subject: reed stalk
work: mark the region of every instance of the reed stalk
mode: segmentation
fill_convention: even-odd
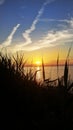
[[[45,81],[45,72],[43,59],[42,57],[42,71],[43,81]]]
[[[64,70],[64,85],[67,90],[68,84],[68,80],[69,68],[69,56],[71,51],[72,45],[71,43],[71,47],[70,45],[68,52],[65,63]]]

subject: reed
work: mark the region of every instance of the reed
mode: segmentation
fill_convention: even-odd
[[[35,71],[33,74],[33,72],[30,67],[30,71],[26,73],[25,72],[24,70],[26,62],[28,61],[26,60],[24,60],[24,55],[18,54],[17,52],[16,57],[13,56],[11,57],[6,54],[4,56],[1,52],[0,54],[0,69],[2,69],[1,72],[3,69],[3,68],[8,70],[10,72],[8,73],[13,73],[15,75],[20,78],[21,77],[22,79],[26,79],[28,81],[26,82],[31,81],[37,82],[36,80],[37,72],[39,71]],[[63,86],[63,83],[66,90],[67,89],[68,91],[72,88],[73,84],[73,83],[68,84],[68,82],[70,82],[68,77],[69,73],[69,57],[71,50],[72,45],[71,47],[70,45],[70,48],[69,48],[65,63],[64,68],[64,74],[61,78],[59,75],[59,55],[58,53],[57,62],[57,78],[52,80],[50,78],[46,79],[45,76],[45,71],[43,57],[42,60],[42,72],[43,82],[45,82],[49,88],[49,86],[53,86],[55,85],[61,87],[59,86]]]
[[[43,81],[45,81],[45,72],[43,59],[42,57],[42,71]]]
[[[68,79],[68,64],[66,59],[64,70],[64,85],[67,90],[68,85],[67,87]]]
[[[70,86],[68,86],[68,81],[69,69],[69,56],[71,51],[72,45],[71,43],[71,47],[70,45],[68,52],[65,63],[64,70],[64,85],[66,89]]]
[[[59,72],[59,55],[58,53],[57,62],[57,72],[58,82],[58,86],[62,85],[60,83]]]
[[[54,125],[58,126],[58,122],[59,124],[58,130],[59,128],[60,130],[60,126],[65,125],[65,123],[63,123],[63,120],[67,121],[66,126],[69,126],[69,129],[71,129],[71,125],[73,125],[72,121],[73,119],[73,97],[71,94],[70,96],[68,92],[71,88],[73,87],[73,83],[71,83],[68,87],[68,76],[69,70],[68,65],[69,67],[68,60],[70,52],[70,49],[69,49],[66,61],[65,60],[64,72],[64,76],[60,78],[59,73],[59,56],[58,54],[57,63],[57,72],[58,78],[56,79],[52,80],[48,79],[48,81],[45,77],[45,71],[43,59],[42,57],[42,71],[43,81],[47,83],[48,89],[47,87],[43,87],[43,85],[38,84],[36,80],[36,76],[38,71],[35,71],[34,74],[31,68],[26,74],[24,70],[24,69],[26,62],[23,57],[18,54],[17,55],[16,57],[8,57],[8,55],[2,55],[4,54],[0,53],[0,80],[1,86],[0,84],[1,98],[2,101],[1,106],[1,111],[2,115],[1,119],[3,119],[4,117],[3,123],[9,124],[10,122],[10,128],[13,126],[15,128],[14,124],[17,120],[18,124],[17,125],[19,130],[19,125],[21,130],[24,129],[26,129],[29,124],[31,129],[36,129],[36,125],[37,127],[37,129],[46,129],[50,129],[53,125],[53,129],[56,128]],[[60,83],[61,81],[61,87],[60,89],[58,83],[57,87],[54,87],[56,82],[57,82],[59,78]],[[64,118],[63,113],[66,114],[67,120]],[[62,89],[61,88],[65,88],[67,91],[62,91]],[[67,94],[67,95],[64,101],[64,95],[66,94]],[[63,86],[62,80],[64,80],[64,84]],[[68,114],[64,112],[68,110]],[[68,93],[65,93],[63,92],[67,92]],[[65,102],[65,107],[64,105]],[[9,118],[4,118],[7,117]],[[11,121],[12,118],[12,123]],[[71,116],[72,114],[72,118]],[[50,128],[49,126],[50,124]]]

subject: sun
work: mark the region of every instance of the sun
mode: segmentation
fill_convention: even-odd
[[[35,65],[40,66],[41,65],[41,61],[37,61],[39,60],[35,61]]]
[[[36,64],[39,65],[42,63],[40,61],[36,61]]]

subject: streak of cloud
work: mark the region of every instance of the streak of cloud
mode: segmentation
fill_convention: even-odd
[[[70,19],[72,20],[68,20],[68,24],[66,30],[65,28],[61,29],[55,31],[54,29],[48,31],[46,35],[41,38],[41,39],[34,43],[30,44],[26,46],[21,46],[25,43],[15,44],[9,44],[11,45],[6,47],[8,48],[5,48],[11,52],[22,51],[33,51],[43,48],[54,47],[60,45],[64,45],[68,43],[70,43],[70,45],[73,41],[73,18]]]
[[[49,47],[53,47],[59,45],[63,45],[67,43],[71,43],[73,40],[73,18],[69,19],[71,20],[67,20],[67,19],[64,21],[68,22],[67,28],[66,29],[64,28],[60,30],[60,29],[55,31],[54,29],[51,30],[47,32],[47,34],[43,37],[41,38],[43,39],[38,40],[36,44],[35,42],[33,45],[33,43],[28,45],[28,46],[21,47],[21,50],[29,51],[33,51],[39,49]],[[62,19],[61,21],[63,21]]]
[[[51,19],[47,18],[43,18],[38,21],[43,22],[64,22],[69,23],[71,21],[67,19]]]
[[[65,45],[67,43],[72,43],[73,41],[73,18],[69,19],[71,20],[65,20],[68,21],[67,28],[66,29],[64,28],[57,30],[59,29],[55,30],[53,29],[48,31],[47,34],[40,39],[36,42],[31,44],[29,44],[26,46],[21,46],[24,45],[24,41],[23,43],[15,44],[16,43],[12,44],[11,45],[11,40],[7,40],[6,44],[3,45],[5,45],[7,50],[11,52],[22,51],[32,51],[37,50],[43,48],[53,47],[59,45]],[[16,26],[17,27],[13,28],[13,30],[9,37],[12,37],[7,39],[12,39],[13,37],[13,35],[19,26],[20,25]],[[63,22],[62,24],[64,24]]]
[[[26,30],[24,30],[26,31],[22,34],[26,41],[24,45],[27,45],[32,43],[32,41],[30,35],[36,28],[36,24],[40,21],[39,20],[43,13],[46,5],[47,5],[54,1],[55,0],[48,0],[45,2],[44,3],[40,10],[39,10],[37,15],[30,28]]]
[[[39,22],[61,22],[65,23],[70,24],[73,26],[73,18],[69,19],[51,19],[47,18],[43,18],[39,20],[41,21]]]
[[[20,24],[17,24],[13,29],[11,33],[8,37],[2,44],[3,47],[6,47],[11,45],[13,37],[18,28],[19,28]]]

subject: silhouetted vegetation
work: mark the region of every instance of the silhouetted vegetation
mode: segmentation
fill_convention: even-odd
[[[59,57],[58,55],[57,64],[57,70],[58,78],[54,80],[46,79],[45,78],[45,73],[43,59],[42,61],[43,77],[45,84],[46,82],[46,87],[44,87],[44,82],[43,84],[37,83],[36,79],[36,75],[37,71],[34,73],[33,74],[30,68],[30,71],[25,74],[24,68],[26,63],[27,62],[23,60],[24,57],[19,55],[18,53],[16,57],[10,57],[6,54],[7,55],[2,55],[4,54],[0,53],[0,88],[1,102],[0,106],[1,114],[0,119],[1,117],[1,126],[0,124],[1,130],[7,129],[23,130],[26,129],[26,130],[30,129],[35,130],[41,129],[39,130],[46,129],[44,130],[53,129],[59,129],[57,130],[64,129],[73,129],[73,96],[70,92],[70,91],[73,86],[73,82],[70,83],[69,79],[68,78],[68,59],[70,51],[69,53],[68,51],[68,56],[65,63],[64,74],[60,79],[59,74]],[[55,86],[55,82],[57,82],[56,84]]]

